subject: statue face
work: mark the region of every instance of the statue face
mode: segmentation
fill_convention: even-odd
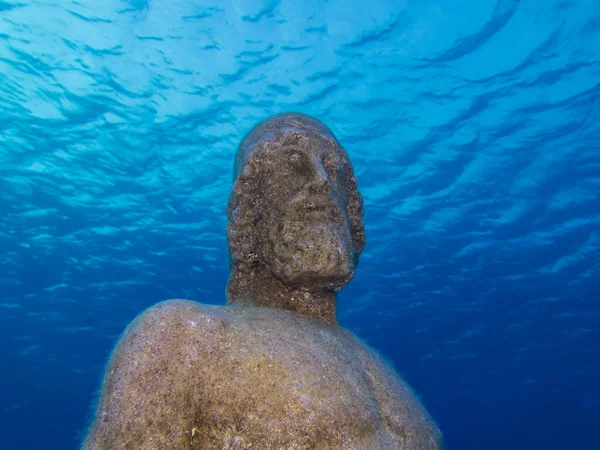
[[[275,139],[267,141],[257,153],[263,173],[261,180],[263,203],[262,218],[259,223],[259,249],[262,259],[269,267],[274,275],[287,285],[306,290],[323,289],[340,290],[354,275],[354,250],[347,211],[348,198],[345,184],[348,164],[345,152],[333,139],[322,135],[293,128],[275,135]]]

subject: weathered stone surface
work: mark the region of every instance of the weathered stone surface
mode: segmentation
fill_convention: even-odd
[[[414,394],[386,362],[347,331],[337,325],[335,317],[335,293],[351,280],[365,240],[362,218],[362,202],[346,153],[323,124],[305,115],[287,114],[270,118],[251,131],[241,144],[236,160],[235,173],[236,180],[228,207],[231,275],[227,290],[229,306],[219,307],[183,300],[164,301],[142,313],[127,329],[114,350],[107,368],[94,421],[84,444],[85,449],[357,449],[441,450],[441,434]]]
[[[229,221],[227,234],[231,258],[231,274],[227,290],[230,302],[251,303],[288,309],[335,323],[335,292],[348,283],[353,276],[359,255],[366,243],[363,222],[363,204],[347,154],[326,126],[313,118],[300,114],[281,114],[258,124],[242,141],[236,156],[234,174],[236,179],[227,209]]]

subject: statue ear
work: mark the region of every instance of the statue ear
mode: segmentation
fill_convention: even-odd
[[[238,182],[240,180],[236,180],[233,186],[231,191],[226,209],[227,213],[228,221],[231,222],[234,214],[234,211],[238,209],[241,202],[242,196],[241,189]]]
[[[229,252],[230,266],[242,271],[245,271],[258,257],[257,251],[258,233],[255,226],[260,193],[255,184],[246,175],[241,175],[234,184],[227,207],[228,224],[227,229],[227,239]]]
[[[351,164],[348,167],[348,175],[346,179],[346,186],[348,194],[348,213],[351,223],[353,242],[355,249],[356,264],[358,261],[358,257],[364,248],[366,241],[366,236],[364,226],[364,214],[363,199],[357,187],[357,182],[352,169]]]
[[[226,232],[229,255],[229,265],[231,271],[226,291],[228,302],[237,299],[246,285],[259,257],[258,252],[258,232],[255,226],[257,212],[260,208],[260,190],[245,170],[236,180],[232,189],[227,208],[228,223]]]

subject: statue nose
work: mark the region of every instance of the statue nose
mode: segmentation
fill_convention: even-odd
[[[313,180],[311,182],[311,187],[314,189],[328,189],[331,183],[329,176],[325,168],[320,160],[320,159],[315,161],[315,167]]]

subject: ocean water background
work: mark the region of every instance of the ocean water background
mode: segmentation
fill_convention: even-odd
[[[368,242],[354,281],[339,295],[339,321],[385,355],[416,390],[443,431],[449,450],[597,448],[600,401],[600,5],[597,0],[408,0],[252,1],[206,2],[187,0],[0,0],[0,334],[1,356],[0,448],[7,449],[75,449],[86,428],[107,356],[126,325],[144,309],[163,299],[183,298],[222,305],[228,272],[225,236],[225,206],[231,184],[233,156],[242,136],[258,121],[281,111],[298,111],[314,115],[329,125],[350,154],[365,201]]]

